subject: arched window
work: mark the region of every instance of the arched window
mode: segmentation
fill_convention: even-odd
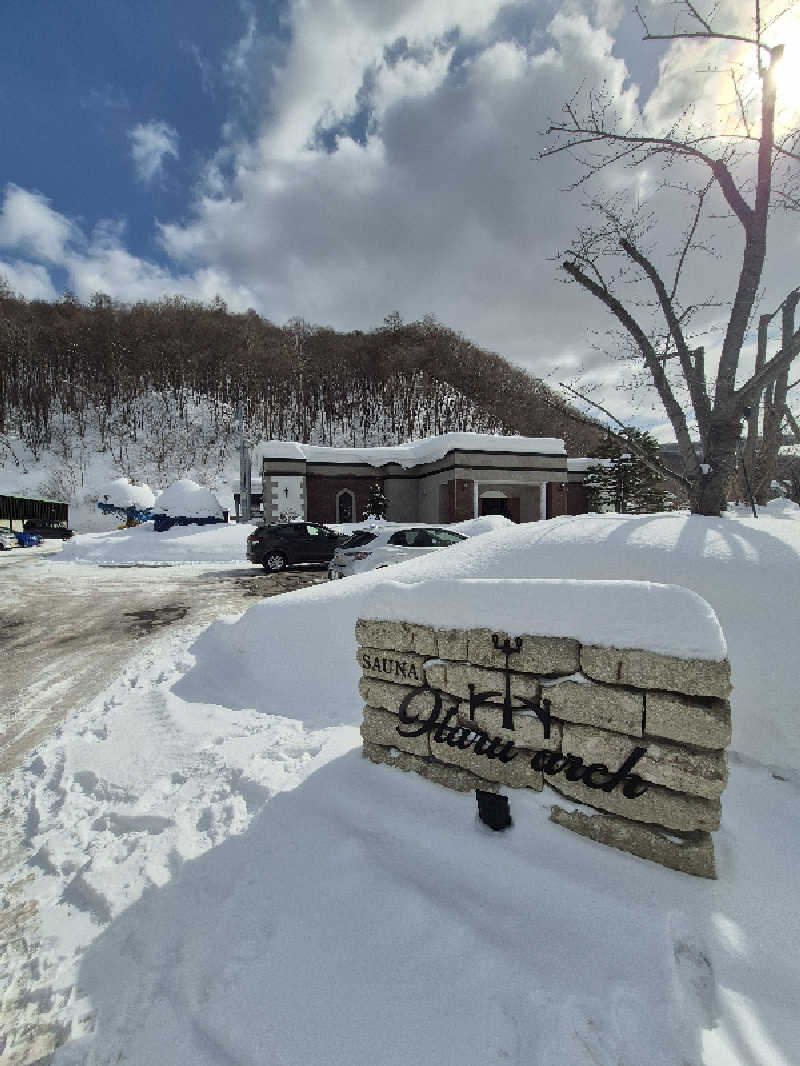
[[[355,497],[353,492],[348,489],[343,489],[338,492],[336,498],[336,521],[339,523],[350,523],[355,521]]]

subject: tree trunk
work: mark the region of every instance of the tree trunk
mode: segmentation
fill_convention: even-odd
[[[693,488],[690,499],[692,513],[707,516],[718,516],[725,510],[728,484],[736,469],[737,450],[740,434],[739,421],[727,421],[721,420],[713,423],[709,431],[703,463],[708,473],[701,476]]]

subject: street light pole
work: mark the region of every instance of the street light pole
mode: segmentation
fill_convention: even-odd
[[[238,414],[240,426],[240,499],[239,522],[249,522],[251,518],[251,458],[245,435],[243,405],[240,392],[238,404]]]

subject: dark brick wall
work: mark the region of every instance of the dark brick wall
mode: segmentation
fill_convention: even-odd
[[[454,479],[448,482],[448,492],[449,522],[459,522],[473,518],[474,498],[473,480]]]
[[[354,522],[360,521],[363,517],[366,506],[370,488],[375,478],[333,477],[323,477],[312,475],[306,475],[306,516],[307,520],[330,524],[337,522],[336,507],[336,496],[343,489],[349,489],[355,495],[355,509],[353,517]]]
[[[585,488],[581,483],[547,483],[547,519],[563,515],[574,515],[586,513],[588,509]]]

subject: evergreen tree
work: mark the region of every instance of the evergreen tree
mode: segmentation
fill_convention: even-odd
[[[592,457],[603,461],[588,468],[584,483],[588,497],[590,510],[595,512],[612,511],[635,514],[652,513],[668,509],[670,495],[659,475],[648,467],[640,455],[626,449],[623,442],[616,438],[609,438],[593,452]],[[652,435],[628,426],[624,434],[638,445],[638,450],[655,461],[660,461],[658,443]]]
[[[370,488],[364,515],[365,518],[385,519],[388,506],[388,501],[379,483],[375,482]]]

